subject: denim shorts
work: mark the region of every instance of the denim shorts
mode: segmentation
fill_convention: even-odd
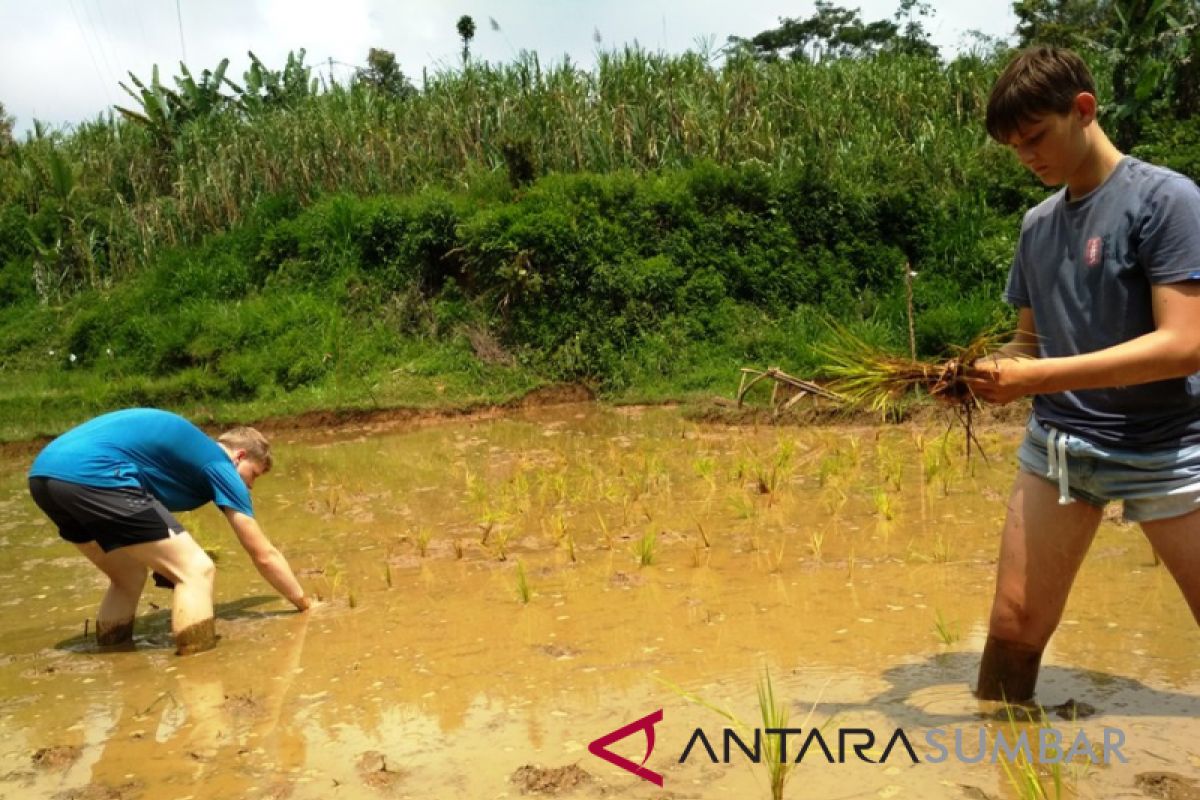
[[[1124,518],[1129,521],[1142,522],[1178,517],[1200,508],[1200,444],[1157,450],[1111,448],[1053,429],[1031,416],[1027,428],[1026,436],[1018,451],[1018,459],[1022,470],[1044,478],[1060,486],[1060,505],[1076,499],[1101,507],[1110,501],[1124,501]]]

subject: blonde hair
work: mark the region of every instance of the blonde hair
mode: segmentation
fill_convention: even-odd
[[[219,443],[231,449],[238,450],[244,450],[248,458],[260,464],[266,473],[273,467],[273,459],[270,448],[270,444],[266,437],[255,428],[246,426],[238,426],[223,433],[216,439]]]

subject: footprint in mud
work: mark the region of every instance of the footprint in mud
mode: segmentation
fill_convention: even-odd
[[[366,751],[360,755],[357,765],[357,770],[360,777],[367,786],[377,790],[384,790],[393,788],[405,775],[401,772],[389,768],[384,754],[377,751]]]
[[[135,780],[116,786],[110,786],[106,784],[94,784],[62,791],[53,795],[53,800],[134,800],[143,796],[143,785]]]
[[[558,660],[566,660],[574,658],[582,653],[577,649],[566,646],[555,644],[536,645],[535,649],[544,654]]]
[[[554,796],[571,791],[594,780],[593,776],[576,765],[573,764],[556,768],[544,768],[532,765],[524,765],[515,771],[510,780],[522,794],[537,794]]]
[[[31,759],[33,766],[41,770],[52,771],[58,771],[67,769],[78,760],[82,753],[81,747],[74,745],[59,745],[41,748],[34,752]]]
[[[72,653],[55,659],[53,663],[33,667],[22,672],[22,677],[27,679],[48,677],[58,675],[75,675],[88,674],[106,669],[106,664],[100,660],[85,657],[78,653]]]
[[[288,800],[292,795],[294,791],[294,786],[283,781],[270,785],[261,796],[262,800]]]
[[[644,583],[644,578],[638,575],[632,574],[622,571],[617,571],[612,574],[609,581],[609,585],[615,588],[629,588],[639,586]]]
[[[250,718],[262,715],[264,710],[259,702],[253,696],[251,692],[247,692],[229,695],[227,693],[221,707],[234,718]]]
[[[1134,785],[1148,797],[1160,800],[1200,800],[1200,789],[1194,780],[1169,772],[1149,772],[1136,774]]]

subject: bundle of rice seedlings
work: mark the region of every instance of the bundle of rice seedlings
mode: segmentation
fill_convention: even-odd
[[[952,410],[965,431],[967,457],[970,457],[972,441],[983,456],[973,430],[973,412],[980,404],[966,380],[972,373],[971,365],[978,359],[995,350],[1011,338],[1011,333],[997,327],[986,330],[965,346],[951,346],[951,358],[939,361],[921,360],[892,353],[865,341],[837,323],[829,322],[832,338],[815,349],[825,362],[824,371],[833,378],[826,386],[850,407],[868,409],[887,417],[894,417],[917,397],[923,394],[936,399]]]

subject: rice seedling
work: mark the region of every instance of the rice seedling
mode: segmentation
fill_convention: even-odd
[[[839,516],[850,498],[848,494],[838,486],[831,484],[822,495],[826,510],[830,516],[835,518]]]
[[[695,523],[705,549],[711,548],[711,542],[707,533],[702,523],[698,519]]]
[[[1044,777],[1025,748],[1019,748],[1011,760],[1003,754],[998,758],[1008,782],[1021,800],[1061,800],[1066,796],[1061,761],[1063,754],[1051,744],[1043,751],[1048,762],[1042,768],[1050,774]],[[1013,741],[1019,741],[1018,724],[1011,705],[1005,704],[1008,730]],[[1039,723],[1034,728],[1038,750],[1043,750],[1040,741],[1041,731],[1050,729],[1044,710],[1039,709]],[[1048,778],[1049,786],[1044,783]]]
[[[432,534],[429,528],[422,526],[418,530],[414,538],[414,542],[417,548],[419,554],[422,558],[426,557]]]
[[[497,560],[502,561],[506,561],[508,556],[507,553],[507,546],[511,533],[505,529],[497,532],[494,536],[492,542],[492,550]]]
[[[794,443],[790,441],[783,441],[767,464],[755,464],[754,469],[755,482],[758,492],[768,496],[768,506],[773,504],[777,490],[789,477],[791,464],[794,453]]]
[[[516,566],[516,584],[517,596],[522,604],[528,604],[532,596],[532,591],[523,564],[518,560]]]
[[[501,523],[505,515],[497,509],[487,508],[477,520],[476,524],[480,529],[481,533],[480,540],[480,544],[486,546],[488,539],[496,525]]]
[[[940,482],[943,496],[948,496],[952,472],[952,467],[947,446],[948,437],[940,437],[938,445],[927,447],[922,451],[922,464],[923,476],[926,486],[932,485],[936,481]]]
[[[932,552],[932,559],[935,563],[944,564],[949,563],[951,559],[951,551],[949,538],[939,529],[935,536]]]
[[[763,762],[767,771],[772,800],[782,800],[784,789],[796,765],[782,754],[782,736],[767,736],[763,741]],[[782,730],[788,728],[789,712],[787,704],[778,702],[775,694],[769,670],[765,669],[757,685],[757,695],[763,730]]]
[[[752,500],[739,492],[730,497],[728,502],[732,513],[739,519],[747,520],[755,517],[758,513],[758,509]]]
[[[784,537],[780,539],[778,547],[767,552],[767,569],[769,573],[776,574],[782,571],[786,548],[787,539]]]
[[[843,398],[850,406],[867,409],[886,417],[896,418],[918,391],[940,401],[952,410],[966,434],[966,456],[970,458],[972,445],[982,454],[973,426],[973,414],[978,402],[966,381],[971,372],[973,363],[1011,338],[1010,332],[995,328],[983,332],[966,345],[952,347],[953,357],[943,361],[922,361],[889,353],[857,336],[844,327],[830,321],[831,339],[816,348],[826,362],[825,369],[833,378],[828,388]]]
[[[850,464],[853,468],[857,468],[861,466],[861,446],[858,437],[851,437],[848,441],[848,453]]]
[[[791,729],[788,724],[790,719],[788,704],[779,700],[775,692],[769,669],[765,667],[756,684],[756,693],[760,726],[752,726],[727,709],[718,706],[691,692],[663,678],[657,679],[683,698],[719,714],[731,723],[738,732],[761,751],[758,760],[766,774],[771,800],[782,800],[785,787],[794,773],[796,764],[784,755],[782,736],[777,732]],[[804,719],[796,729],[807,729],[819,703],[819,698],[809,710]],[[827,719],[819,728],[824,728],[830,723]],[[755,728],[763,733],[754,734]]]
[[[561,471],[557,471],[549,475],[542,473],[541,484],[541,496],[544,503],[548,505],[558,505],[566,500],[569,493],[565,474]]]
[[[330,577],[331,567],[328,564],[320,570],[321,574],[325,577],[324,586],[318,585],[315,589],[315,593],[318,601],[324,602],[333,600],[336,596],[337,590],[342,580],[342,572],[336,568],[332,568],[332,577]]]
[[[565,543],[568,553],[569,559],[572,563],[576,563],[577,561],[576,549],[574,537],[570,535],[565,535]]]
[[[822,560],[823,545],[825,538],[825,532],[821,529],[813,529],[809,536],[808,547],[814,559],[818,561]]]
[[[560,512],[555,514],[551,519],[552,533],[555,543],[561,543],[567,536],[567,528],[564,515]]]
[[[880,489],[873,494],[873,502],[876,514],[882,519],[889,521],[895,519],[895,510],[890,496],[886,490]]]
[[[897,491],[901,490],[904,461],[904,457],[894,449],[885,446],[881,443],[878,449],[878,458],[880,477],[884,484],[892,490]]]
[[[645,567],[653,564],[657,555],[658,539],[656,531],[652,528],[646,531],[644,535],[633,544],[633,552],[637,560],[640,567]]]
[[[715,459],[708,457],[700,457],[693,462],[692,467],[694,473],[708,484],[710,492],[716,490],[716,463]]]
[[[608,550],[613,550],[613,542],[610,529],[607,522],[602,514],[597,511],[596,514],[600,527],[601,533],[601,545]]]
[[[831,452],[824,454],[818,463],[817,474],[818,485],[822,487],[840,482],[849,475],[853,468],[854,462],[853,453],[837,448]]]
[[[489,488],[485,481],[479,479],[476,475],[472,473],[469,466],[464,465],[464,486],[468,502],[474,505],[485,505],[491,493]]]
[[[948,646],[952,645],[959,640],[960,636],[956,625],[946,621],[939,608],[935,613],[935,618],[934,629],[938,638],[944,645]]]

